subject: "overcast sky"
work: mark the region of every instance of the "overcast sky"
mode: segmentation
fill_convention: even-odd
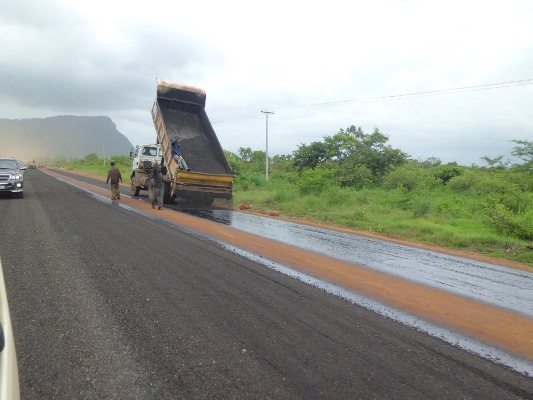
[[[309,143],[353,124],[370,132],[375,126],[390,137],[390,143],[418,159],[436,156],[445,161],[481,164],[481,155],[510,157],[511,139],[533,139],[533,1],[408,1],[228,1],[224,1],[0,0],[0,118],[27,118],[69,114],[110,116],[134,145],[156,140],[150,112],[156,89],[156,77],[202,87],[207,93],[207,112],[223,147],[234,152],[240,147],[265,148],[265,119],[261,109],[276,112],[269,120],[269,145],[271,154],[290,154],[300,143]],[[526,79],[527,85],[486,90],[394,98],[388,96]],[[350,102],[316,106],[305,105],[346,100]]]

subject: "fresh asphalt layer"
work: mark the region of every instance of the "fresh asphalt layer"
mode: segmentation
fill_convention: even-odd
[[[25,174],[25,199],[1,198],[3,237],[0,249],[16,344],[22,398],[99,398],[237,399],[292,398],[447,399],[451,398],[482,399],[533,398],[533,383],[531,379],[468,353],[234,254],[173,227],[98,201],[79,189],[32,170]]]

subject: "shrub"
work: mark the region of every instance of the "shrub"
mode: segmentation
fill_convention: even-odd
[[[242,173],[236,177],[236,183],[242,190],[246,191],[251,189],[255,187],[265,186],[265,178],[262,174],[256,173]]]
[[[431,188],[436,186],[438,182],[434,176],[425,168],[412,164],[406,164],[395,169],[386,176],[383,184],[385,188],[394,189],[401,189],[407,191],[412,191],[419,188]]]
[[[437,168],[434,174],[435,177],[442,182],[442,184],[446,185],[452,178],[462,175],[462,172],[458,167],[454,166],[442,166],[438,168]]]
[[[344,163],[341,168],[338,169],[335,179],[342,187],[346,187],[361,188],[369,186],[372,182],[372,171],[366,166],[359,164]]]
[[[314,194],[318,194],[322,192],[326,189],[336,185],[334,180],[334,176],[335,172],[331,170],[319,169],[313,170],[307,170],[302,173],[299,181],[297,185],[299,190],[302,195]]]
[[[500,231],[505,234],[513,235],[525,240],[533,240],[533,209],[531,208],[523,212],[518,213],[514,213],[504,205],[500,203],[497,203],[487,207],[486,212],[490,222]]]
[[[511,193],[520,191],[520,187],[516,184],[509,181],[505,177],[492,174],[482,173],[471,171],[465,171],[465,173],[459,176],[454,177],[449,181],[448,185],[454,192],[470,192],[476,195],[498,194]]]

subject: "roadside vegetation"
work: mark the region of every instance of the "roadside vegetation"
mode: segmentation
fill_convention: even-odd
[[[234,203],[259,212],[279,211],[282,215],[300,218],[310,221],[376,233],[389,237],[400,238],[526,263],[533,266],[533,141],[515,140],[512,154],[518,161],[513,164],[504,161],[504,157],[480,157],[481,165],[463,166],[456,163],[443,164],[439,159],[433,157],[423,161],[411,159],[408,154],[389,145],[387,136],[376,129],[370,133],[363,132],[361,128],[352,126],[320,141],[300,145],[291,155],[277,155],[271,158],[269,181],[265,180],[265,152],[241,147],[237,153],[226,152],[227,157],[236,174]],[[106,177],[109,165],[93,153],[82,159],[56,160],[52,166]],[[129,183],[131,160],[126,156],[112,157],[121,171],[125,183]]]
[[[484,166],[462,166],[455,163],[442,164],[436,157],[422,161],[413,160],[405,153],[388,145],[388,137],[377,129],[370,133],[364,133],[361,128],[352,126],[320,141],[301,145],[291,155],[275,156],[271,159],[269,182],[265,180],[265,153],[241,147],[237,153],[225,152],[236,173],[235,202],[258,211],[278,211],[283,215],[401,238],[517,261],[533,265],[533,142],[516,139],[512,155],[521,160],[513,165],[503,161],[503,155],[493,158],[486,156],[480,158]]]
[[[103,159],[98,157],[96,154],[92,153],[86,156],[82,159],[76,159],[72,158],[64,159],[57,159],[49,163],[50,166],[58,168],[62,168],[68,170],[84,172],[106,178],[110,165],[111,160],[115,161],[116,165],[121,172],[124,183],[128,184],[132,181],[130,180],[131,164],[131,159],[127,156],[115,156],[110,159],[106,159],[105,164]]]

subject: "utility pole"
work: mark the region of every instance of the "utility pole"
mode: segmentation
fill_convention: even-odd
[[[266,111],[262,110],[261,112],[265,114],[266,118],[266,155],[265,166],[266,176],[266,180],[268,183],[269,173],[269,162],[268,143],[268,122],[269,114],[274,114],[274,111]]]

